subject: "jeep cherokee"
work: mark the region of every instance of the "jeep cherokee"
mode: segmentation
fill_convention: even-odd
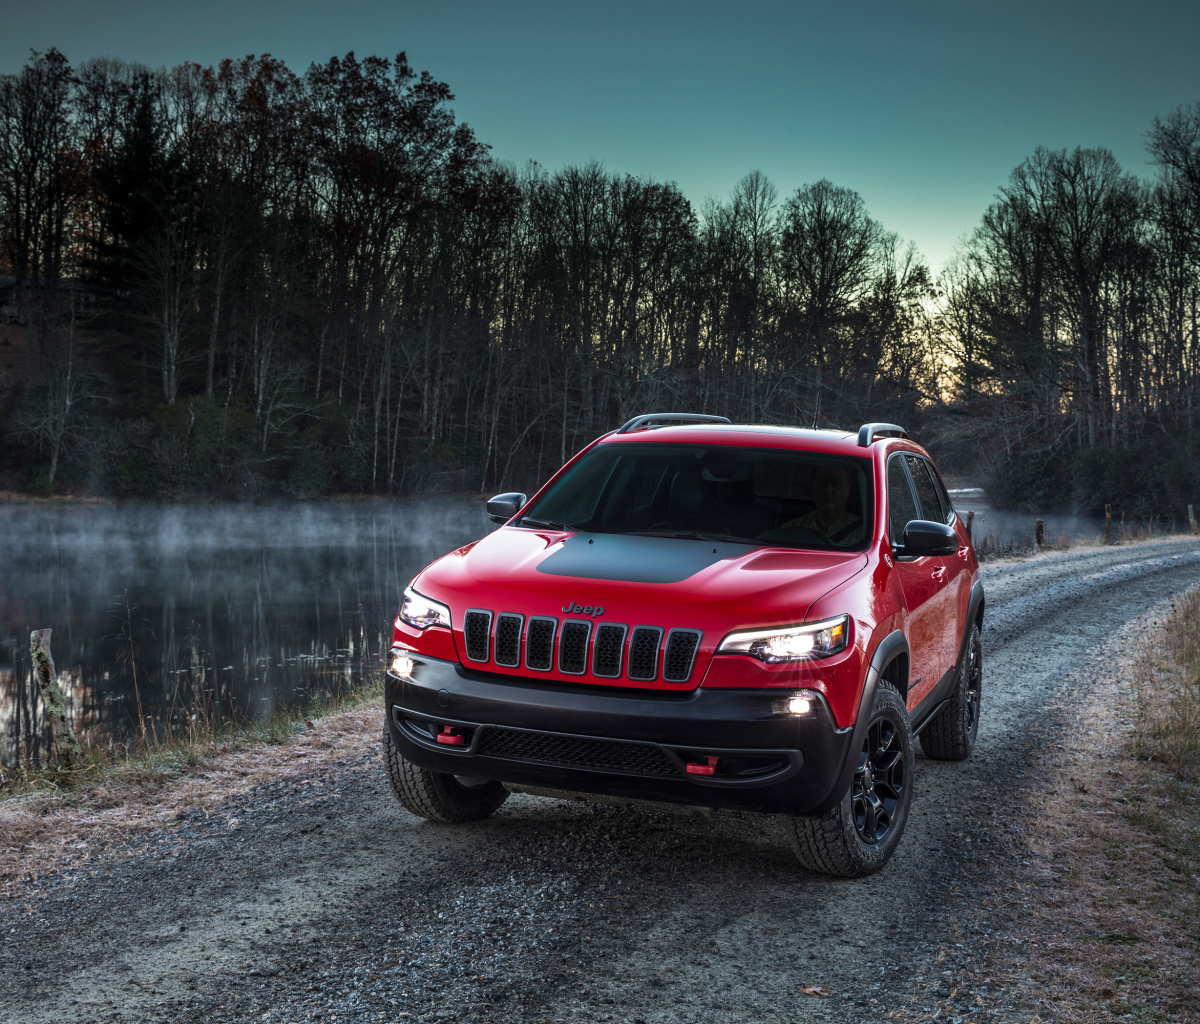
[[[502,494],[487,503],[487,515],[503,527],[433,562],[410,582],[395,622],[386,687],[385,759],[392,787],[406,809],[434,821],[461,822],[488,817],[513,791],[586,794],[784,814],[799,859],[809,870],[854,877],[882,868],[901,838],[913,793],[914,737],[932,759],[964,759],[975,742],[980,712],[983,593],[971,540],[928,454],[894,424],[865,424],[857,433],[731,424],[721,416],[654,413],[636,418],[584,448],[533,496]]]

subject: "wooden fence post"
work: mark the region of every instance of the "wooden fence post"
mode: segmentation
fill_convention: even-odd
[[[1111,504],[1105,504],[1105,523],[1104,542],[1106,545],[1111,544],[1111,531],[1112,525]]]
[[[1194,534],[1199,532],[1193,504],[1187,506],[1188,510],[1189,530]]]
[[[1045,544],[1045,527],[1043,519],[1039,518],[1035,520],[1035,544],[1038,549],[1042,548]]]
[[[60,762],[68,766],[73,764],[79,759],[80,747],[59,688],[50,648],[51,629],[31,630],[30,639],[30,649],[35,674]]]
[[[966,515],[965,526],[968,537],[973,543],[973,535],[972,531],[973,527],[973,521],[975,514],[974,510],[969,510]]]

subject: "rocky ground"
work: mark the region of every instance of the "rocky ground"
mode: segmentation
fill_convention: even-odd
[[[1133,626],[1161,601],[1200,580],[1200,542],[1186,541],[1047,556],[988,568],[984,715],[977,752],[963,765],[919,760],[915,804],[899,853],[883,872],[862,881],[833,880],[800,872],[774,821],[756,816],[674,814],[515,795],[486,823],[441,827],[411,817],[393,800],[381,768],[377,717],[363,717],[359,742],[285,772],[265,771],[226,798],[179,803],[171,818],[105,831],[103,844],[82,823],[47,867],[32,842],[23,855],[39,868],[10,879],[0,898],[0,1020],[16,1022],[251,1021],[578,1021],[711,1022],[914,1019],[1029,1020],[1045,1013],[1034,974],[1022,972],[1019,948],[1022,880],[1050,870],[1034,853],[1040,808],[1054,788],[1064,730],[1093,701],[1093,681],[1129,647]]]

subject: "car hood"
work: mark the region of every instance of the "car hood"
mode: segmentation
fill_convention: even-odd
[[[423,594],[450,606],[457,649],[463,651],[462,627],[467,610],[481,609],[493,612],[614,623],[698,630],[703,634],[690,684],[694,686],[721,638],[731,630],[802,622],[811,604],[863,568],[868,560],[862,552],[825,552],[687,539],[568,532],[505,527],[432,563],[413,581],[413,587]],[[587,682],[617,682],[588,678]],[[489,671],[506,671],[490,664]]]

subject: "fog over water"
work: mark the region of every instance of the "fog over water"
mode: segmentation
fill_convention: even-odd
[[[45,733],[30,676],[28,629],[53,628],[52,651],[62,688],[72,707],[77,729],[94,738],[131,738],[138,730],[132,659],[148,729],[162,733],[201,700],[224,714],[255,715],[327,698],[362,680],[364,672],[380,667],[403,586],[430,560],[492,530],[479,502],[432,501],[405,503],[325,503],[260,506],[129,505],[77,506],[18,504],[0,506],[0,760],[10,764],[22,747],[35,757],[45,755]]]

